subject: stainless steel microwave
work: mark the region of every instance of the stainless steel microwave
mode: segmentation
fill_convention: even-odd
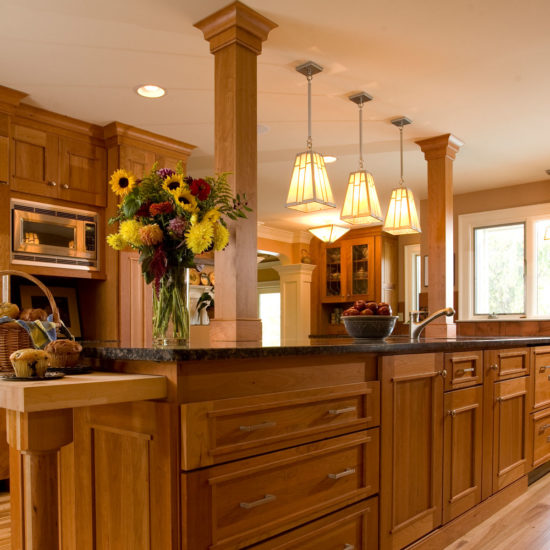
[[[12,226],[11,253],[12,264],[37,265],[94,271],[98,269],[98,213],[15,199],[10,201]]]

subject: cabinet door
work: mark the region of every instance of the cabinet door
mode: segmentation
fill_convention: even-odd
[[[481,502],[482,448],[482,435],[483,417],[482,398],[483,394],[481,386],[458,390],[445,394],[444,410],[445,414],[444,427],[444,439],[443,508],[443,522],[446,523]]]
[[[8,155],[9,147],[9,138],[6,136],[0,136],[0,185],[6,186],[9,181],[9,159]]]
[[[49,197],[57,197],[59,182],[59,141],[57,136],[36,129],[18,125],[14,125],[11,155],[12,179],[12,190]]]
[[[527,443],[528,423],[528,408],[527,391],[529,378],[524,377],[494,383],[493,452],[493,493],[499,490],[525,475],[528,470],[528,447]]]
[[[120,146],[120,168],[121,168],[131,171],[136,177],[141,178],[145,174],[150,171],[156,159],[155,153],[138,148],[126,145]]]
[[[529,374],[529,348],[515,348],[517,349],[491,350],[484,352],[484,361],[487,369],[491,369],[492,373],[493,379],[504,379],[515,378]]]
[[[323,301],[328,302],[341,302],[345,297],[343,266],[344,264],[343,250],[339,243],[335,245],[331,244],[324,247],[324,252],[321,273],[321,293]]]
[[[441,525],[442,519],[443,391],[443,354],[419,354],[415,355],[387,356],[381,358],[379,368],[382,377],[381,454],[380,523],[380,549],[401,549]]]
[[[59,186],[59,198],[69,201],[104,207],[106,203],[106,196],[107,178],[105,161],[106,157],[105,149],[94,145],[86,141],[67,138],[61,138],[61,182]]]
[[[550,347],[533,348],[531,359],[533,367],[533,374],[532,378],[533,390],[533,409],[539,409],[550,405]]]
[[[374,247],[374,238],[371,237],[350,240],[346,244],[347,250],[345,268],[346,292],[346,297],[350,300],[365,299],[374,300],[376,295],[374,269],[375,264]]]

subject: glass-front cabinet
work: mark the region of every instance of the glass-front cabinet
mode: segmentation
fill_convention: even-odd
[[[363,237],[325,245],[321,282],[322,288],[322,302],[335,302],[350,301],[360,299],[374,299],[375,293],[374,270],[375,254],[373,237]]]

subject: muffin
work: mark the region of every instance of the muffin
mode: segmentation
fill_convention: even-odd
[[[10,356],[10,360],[15,371],[16,376],[22,378],[44,378],[45,374],[50,362],[50,357],[48,353],[41,350],[27,348],[13,352]]]
[[[5,316],[9,317],[13,319],[17,319],[19,315],[19,307],[15,304],[7,302],[2,302],[0,305],[0,317]]]
[[[78,362],[79,356],[83,346],[72,340],[62,339],[51,342],[45,347],[45,351],[49,354],[51,359],[50,366],[54,368],[74,367]]]

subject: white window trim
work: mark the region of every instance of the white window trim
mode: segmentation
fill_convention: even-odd
[[[533,298],[536,285],[536,274],[534,269],[528,269],[528,266],[534,266],[536,259],[535,241],[534,237],[535,223],[540,220],[550,218],[550,203],[541,204],[498,210],[460,215],[458,219],[458,254],[459,270],[458,275],[459,291],[459,310],[460,320],[474,320],[487,319],[489,315],[474,315],[474,228],[517,223],[525,223],[525,260],[526,264],[525,275],[525,282],[526,310],[524,315],[498,315],[498,319],[517,319],[524,318],[539,319],[544,317],[535,315],[534,302]]]
[[[414,260],[415,256],[420,255],[420,244],[415,244],[413,245],[404,245],[404,252],[405,276],[405,308],[403,322],[408,324],[409,320],[409,312],[413,310],[412,306],[413,282],[415,276],[416,268],[415,262]]]

